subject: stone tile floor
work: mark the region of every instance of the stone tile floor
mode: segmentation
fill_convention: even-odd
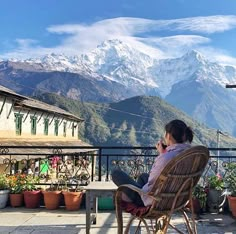
[[[6,207],[8,208],[0,209],[0,234],[5,234],[9,233],[16,234],[37,234],[41,233],[50,234],[58,234],[62,233],[73,234],[85,234],[85,210],[81,209],[78,211],[67,211],[63,208],[53,211],[49,211],[44,208],[32,209]],[[203,214],[197,222],[198,233],[203,234],[236,234],[236,220],[229,214]],[[114,211],[99,211],[97,222],[97,224],[91,226],[91,234],[115,234],[117,231],[117,223]],[[173,216],[173,223],[179,227],[185,232],[185,227],[183,223],[183,219],[178,215]],[[124,214],[124,223],[128,222],[129,214]],[[167,233],[172,234],[177,232],[170,229]],[[130,232],[134,234],[134,227]],[[143,228],[141,233],[146,233]]]

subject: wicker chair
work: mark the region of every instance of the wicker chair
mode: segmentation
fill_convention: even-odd
[[[209,160],[209,152],[207,148],[203,146],[193,146],[193,147],[182,152],[169,162],[163,170],[161,174],[157,179],[151,191],[146,194],[152,198],[153,200],[152,204],[148,207],[136,207],[133,203],[129,204],[121,200],[122,189],[126,187],[138,192],[140,194],[145,194],[143,191],[136,187],[128,184],[119,186],[116,192],[115,198],[116,208],[116,213],[118,224],[118,234],[123,234],[123,222],[122,211],[127,212],[131,214],[131,217],[127,225],[124,233],[128,233],[131,225],[134,220],[138,218],[139,222],[136,231],[138,231],[141,223],[145,225],[148,234],[151,230],[155,233],[166,233],[169,226],[176,230],[179,233],[183,233],[176,227],[170,223],[172,214],[177,211],[181,212],[184,217],[185,222],[188,233],[197,233],[196,225],[194,217],[192,198],[192,190],[199,180]],[[190,210],[187,211],[186,205],[190,201]],[[151,225],[147,224],[146,219],[151,220]],[[188,216],[187,212],[190,211],[190,219]]]

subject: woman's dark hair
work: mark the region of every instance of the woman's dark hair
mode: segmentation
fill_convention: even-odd
[[[176,119],[177,120],[173,120],[166,125],[165,128],[166,133],[170,133],[174,139],[177,143],[183,143],[187,141],[188,141],[191,143],[193,139],[193,132],[191,128],[186,125],[183,121]]]

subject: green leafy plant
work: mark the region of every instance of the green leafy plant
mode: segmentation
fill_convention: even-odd
[[[59,188],[63,191],[78,192],[83,191],[83,188],[80,187],[77,180],[76,180],[72,178],[69,179],[65,176],[61,176],[57,183],[58,183],[59,186],[60,184]]]
[[[208,186],[210,189],[223,190],[224,188],[224,182],[222,178],[218,173],[217,175],[213,175],[209,177],[207,181],[208,181]]]
[[[0,190],[6,190],[10,187],[9,186],[6,174],[0,174]]]
[[[226,173],[224,177],[224,180],[229,193],[231,194],[229,195],[236,197],[236,163],[229,163],[226,168]]]
[[[24,191],[30,191],[37,190],[37,183],[39,183],[39,179],[40,180],[38,176],[29,175],[25,175],[24,179],[23,188]]]
[[[200,206],[202,208],[206,207],[207,195],[207,194],[204,187],[198,184],[194,187],[192,195],[192,197],[199,200]]]

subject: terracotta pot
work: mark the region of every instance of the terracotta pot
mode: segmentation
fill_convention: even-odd
[[[17,194],[10,194],[10,205],[13,207],[18,207],[23,206],[23,194],[21,193]]]
[[[59,207],[60,201],[61,191],[42,191],[44,197],[44,201],[46,209],[52,210],[60,208]]]
[[[41,191],[39,190],[35,190],[37,191],[24,191],[24,197],[25,207],[28,208],[38,208],[40,205]]]
[[[236,197],[228,196],[227,196],[229,204],[229,206],[233,216],[236,217]]]
[[[201,208],[199,200],[196,198],[192,198],[193,210],[196,215],[199,215],[201,210]],[[186,206],[187,208],[191,209],[191,206],[189,201]]]
[[[63,191],[62,194],[63,192],[65,202],[66,210],[74,211],[75,210],[79,210],[81,203],[82,202],[83,192],[79,191],[81,192],[71,192]]]

